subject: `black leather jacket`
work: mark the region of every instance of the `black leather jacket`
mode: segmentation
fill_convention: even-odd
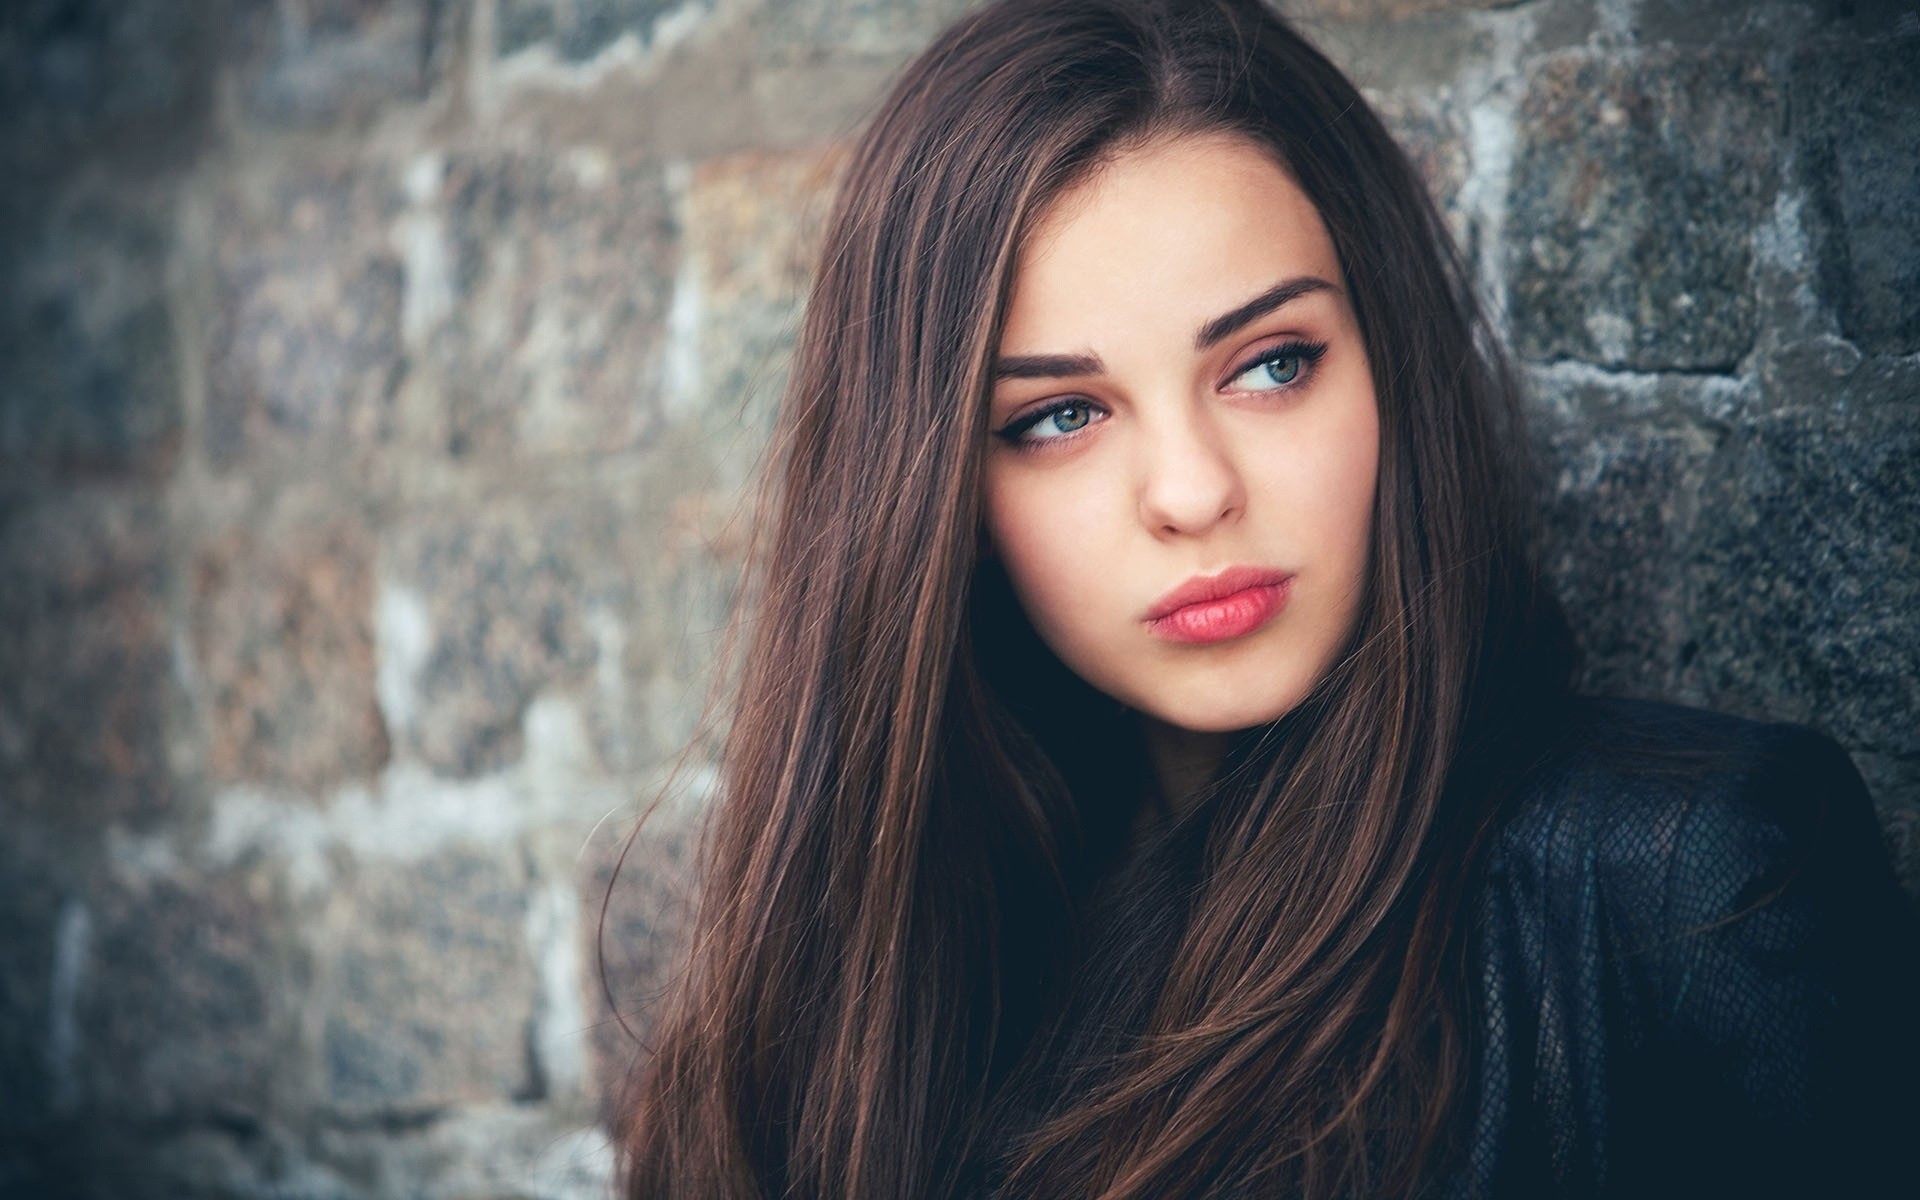
[[[1912,902],[1896,886],[1867,791],[1842,750],[1811,731],[1662,705],[1583,701],[1566,738],[1537,768],[1492,851],[1473,941],[1482,1040],[1464,1171],[1435,1190],[1446,1197],[1920,1197],[1920,1168],[1908,1142],[1920,1131],[1920,952]]]

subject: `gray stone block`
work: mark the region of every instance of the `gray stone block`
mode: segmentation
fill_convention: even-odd
[[[1647,53],[1623,60],[1572,55],[1549,59],[1538,68],[1523,99],[1509,197],[1506,260],[1514,338],[1521,355],[1536,360],[1570,359],[1643,369],[1728,370],[1750,350],[1757,332],[1751,233],[1772,210],[1784,106],[1776,83],[1757,55]]]
[[[694,891],[698,809],[680,800],[653,809],[635,831],[632,821],[610,821],[592,837],[583,856],[580,886],[590,948],[593,1073],[598,1082],[603,1116],[614,1116],[622,1089],[652,1043],[676,972],[682,968]]]
[[[1543,441],[1547,483],[1545,567],[1566,608],[1583,652],[1582,689],[1609,695],[1661,696],[1668,690],[1682,632],[1684,579],[1674,560],[1685,544],[1697,502],[1699,472],[1714,450],[1711,437],[1688,425],[1659,426],[1641,419],[1604,420],[1554,429]]]
[[[1756,363],[1756,383],[1769,408],[1798,407],[1829,411],[1838,414],[1888,408],[1911,412],[1920,393],[1920,359],[1862,354],[1856,346],[1838,337],[1824,336],[1784,342]]]
[[[442,775],[471,778],[521,762],[529,707],[543,692],[579,705],[591,742],[588,770],[640,771],[673,759],[692,736],[716,659],[738,569],[741,528],[722,524],[735,497],[714,497],[700,490],[715,470],[702,446],[677,443],[629,481],[536,501],[508,499],[462,513],[430,512],[399,522],[382,547],[381,585],[392,590],[383,604],[411,609],[413,649],[383,675],[382,696],[396,753],[417,758]]]
[[[1456,242],[1466,249],[1472,233],[1471,216],[1461,198],[1472,164],[1464,132],[1456,119],[1456,106],[1442,99],[1403,94],[1390,94],[1370,98],[1386,126],[1410,157],[1428,191],[1446,219]]]
[[[1852,756],[1876,801],[1888,838],[1890,851],[1906,885],[1920,902],[1920,760],[1868,751],[1855,751]]]
[[[848,146],[837,144],[788,152],[744,152],[703,162],[693,170],[683,202],[686,254],[699,302],[694,344],[687,369],[675,372],[675,408],[691,412],[694,427],[714,433],[748,434],[729,447],[733,481],[741,481],[769,435],[785,383],[803,303],[820,248],[826,218],[849,157]]]
[[[1801,409],[1770,414],[1735,432],[1716,461],[1704,495],[1695,548],[1688,556],[1691,643],[1683,649],[1682,689],[1686,697],[1714,707],[1809,722],[1854,748],[1913,761],[1920,743],[1920,578],[1913,513],[1920,510],[1920,442],[1909,409],[1890,408],[1844,413]]]
[[[1804,174],[1821,220],[1819,291],[1838,315],[1842,332],[1866,350],[1902,354],[1920,350],[1920,184],[1920,146],[1913,131],[1920,108],[1920,37],[1910,36],[1865,43],[1843,43],[1805,48],[1794,58],[1794,117]]]
[[[593,607],[624,612],[626,604],[618,566],[603,559],[618,542],[610,514],[542,513],[512,508],[429,521],[402,531],[389,552],[394,578],[422,598],[431,639],[415,681],[415,716],[395,737],[437,771],[458,777],[497,771],[521,756],[521,721],[528,704],[543,688],[575,682],[596,662],[597,650],[586,616]]]
[[[613,1150],[604,1131],[591,1128],[576,1114],[555,1112],[534,1106],[473,1105],[413,1127],[389,1129],[344,1127],[321,1130],[307,1142],[312,1159],[331,1177],[351,1184],[350,1196],[404,1197],[408,1200],[606,1200],[612,1193]]]
[[[311,125],[334,121],[365,121],[387,108],[426,97],[449,70],[470,12],[467,0],[306,0],[295,4],[242,0],[235,30],[237,73],[248,115],[264,122],[285,125]]]
[[[192,1122],[266,1112],[298,1056],[294,1012],[308,971],[292,935],[292,915],[277,880],[263,867],[246,866],[206,877],[109,879],[86,895],[92,930],[78,992],[78,1069],[83,1107],[110,1120]]]
[[[264,1124],[189,1128],[154,1137],[130,1139],[121,1154],[102,1163],[97,1155],[85,1170],[91,1175],[95,1193],[103,1200],[260,1200],[361,1200],[382,1194],[377,1179],[350,1180],[313,1161],[300,1134],[279,1125]]]
[[[1296,0],[1283,8],[1287,15],[1306,20],[1320,19],[1353,22],[1388,21],[1423,15],[1500,9],[1516,7],[1524,0]]]
[[[220,1123],[163,1122],[157,1127],[124,1122],[97,1122],[69,1125],[35,1148],[35,1158],[44,1178],[39,1189],[16,1193],[0,1190],[6,1200],[183,1200],[262,1200],[365,1200],[370,1196],[397,1194],[381,1190],[377,1179],[349,1181],[313,1162],[297,1132],[270,1122],[256,1122],[237,1115]]]
[[[315,528],[276,531],[268,538],[237,530],[209,542],[196,556],[192,576],[192,628],[197,678],[208,725],[208,768],[215,780],[280,785],[316,790],[334,782],[370,776],[387,762],[389,741],[376,701],[372,616],[372,539],[360,524],[345,517]]]
[[[443,412],[434,433],[456,457],[602,454],[639,446],[660,421],[660,359],[675,268],[675,230],[663,175],[655,165],[618,163],[597,150],[583,148],[567,153],[456,159],[448,163],[438,193],[452,266],[449,319],[427,338],[423,361],[432,364]]]
[[[1515,53],[1485,22],[1441,14],[1415,16],[1404,20],[1344,21],[1307,14],[1295,23],[1298,30],[1334,61],[1367,94],[1399,96],[1465,121],[1471,104],[1455,95],[1458,87],[1480,88],[1504,80],[1505,73],[1494,66]],[[1526,49],[1534,53],[1585,40],[1584,34],[1566,32],[1554,18],[1560,0],[1550,0],[1528,25],[1534,34]],[[1295,6],[1282,4],[1282,14],[1292,13]]]
[[[75,156],[101,152],[151,163],[181,152],[197,140],[210,108],[218,5],[179,5],[168,0],[16,0],[0,8],[0,113],[0,158],[32,170],[62,167]]]
[[[62,907],[70,888],[32,830],[15,825],[0,842],[0,1078],[8,1082],[0,1091],[0,1145],[19,1144],[45,1128],[54,1117],[53,1001],[56,949]],[[0,1195],[6,1195],[6,1167],[0,1164]]]
[[[170,213],[162,188],[113,199],[92,189],[34,197],[15,196],[0,205],[0,471],[17,481],[37,476],[120,475],[163,476],[173,467],[182,418],[174,330],[165,290],[165,267],[171,244]]]
[[[500,0],[495,18],[497,52],[506,56],[539,44],[549,44],[564,62],[587,62],[624,35],[631,35],[644,44],[650,40],[657,20],[684,7],[686,0]]]
[[[0,640],[0,788],[10,820],[30,815],[54,828],[96,836],[102,827],[117,822],[145,824],[170,812],[178,796],[167,756],[167,721],[185,705],[170,665],[171,639],[163,606],[170,573],[166,557],[166,532],[157,496],[132,491],[108,495],[80,493],[34,501],[0,501],[0,625],[10,632]]]
[[[401,204],[393,170],[385,165],[306,161],[259,176],[233,176],[212,203],[214,303],[209,330],[205,440],[209,460],[222,469],[260,452],[285,456],[340,455],[378,447],[393,437],[393,398],[405,368],[400,334],[404,273],[389,232]]]
[[[929,0],[910,4],[895,0],[765,0],[765,14],[756,14],[752,24],[762,43],[776,58],[839,54],[856,54],[902,57],[917,52],[962,14],[982,6],[981,0]]]
[[[325,1104],[348,1113],[405,1113],[524,1095],[530,1088],[529,1034],[538,983],[527,938],[528,880],[517,850],[494,856],[474,850],[452,850],[416,863],[359,863],[340,876],[326,920],[336,939],[321,955],[321,1074]]]
[[[1903,22],[1913,25],[1919,17],[1910,0],[1637,0],[1631,12],[1632,29],[1643,43],[1664,42],[1691,44],[1746,42],[1792,47],[1809,38],[1836,34],[1847,37],[1882,35],[1897,30]]]

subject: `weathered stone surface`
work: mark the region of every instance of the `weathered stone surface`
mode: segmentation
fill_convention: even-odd
[[[224,468],[248,454],[338,455],[379,445],[392,435],[392,399],[405,367],[400,337],[404,271],[388,231],[400,208],[392,170],[348,163],[301,164],[284,172],[236,178],[216,199],[213,211],[215,287],[209,343],[205,440],[209,459]]]
[[[676,411],[692,410],[710,430],[752,430],[752,437],[728,448],[731,462],[741,469],[758,458],[783,390],[802,305],[819,250],[824,224],[850,152],[843,144],[790,152],[748,152],[702,163],[692,172],[684,202],[689,279],[680,286],[690,287],[698,318],[693,341],[674,346],[673,401]]]
[[[539,44],[550,44],[563,61],[580,62],[590,60],[624,35],[644,44],[651,41],[657,21],[687,7],[685,0],[501,0],[495,17],[497,50],[505,56]]]
[[[246,866],[208,877],[114,879],[87,894],[91,930],[79,985],[77,1064],[86,1109],[133,1120],[200,1120],[257,1113],[270,1108],[276,1085],[295,1055],[296,1033],[292,1012],[305,988],[306,967],[291,935],[290,914],[277,881],[265,867]]]
[[[1376,111],[1412,160],[1428,190],[1445,217],[1456,241],[1466,249],[1471,233],[1470,218],[1462,194],[1472,164],[1464,133],[1454,116],[1454,106],[1443,101],[1431,102],[1403,94],[1389,94],[1368,97]]]
[[[659,420],[660,364],[673,273],[674,230],[664,180],[657,166],[620,164],[591,146],[554,154],[455,159],[449,162],[415,238],[444,238],[452,274],[439,280],[428,265],[433,256],[414,253],[408,287],[417,296],[445,289],[449,302],[445,322],[429,329],[423,316],[411,321],[437,372],[445,414],[437,435],[451,453],[462,456],[608,453],[638,445]]]
[[[1697,503],[1698,473],[1714,449],[1710,436],[1686,424],[1662,428],[1645,420],[1604,420],[1555,429],[1544,438],[1547,543],[1544,563],[1583,648],[1582,687],[1599,694],[1659,697],[1668,691],[1676,655],[1684,636],[1684,578],[1675,559],[1686,540]]]
[[[705,297],[720,309],[746,301],[795,305],[803,297],[818,255],[824,221],[850,156],[850,147],[840,142],[793,151],[740,153],[700,164],[693,172],[686,201],[688,248],[700,271]]]
[[[1920,112],[1920,35],[1877,42],[1806,48],[1794,59],[1795,117],[1804,172],[1822,219],[1820,289],[1824,300],[1839,313],[1842,332],[1868,350],[1902,354],[1920,350],[1920,203],[1920,151],[1915,150],[1914,115]]]
[[[1916,909],[1920,909],[1920,760],[1851,750],[1850,755],[1874,799],[1886,847],[1897,878]]]
[[[614,1151],[604,1131],[583,1127],[583,1122],[571,1116],[518,1107],[477,1106],[420,1129],[383,1133],[349,1130],[329,1131],[314,1139],[316,1157],[329,1164],[336,1174],[357,1184],[355,1195],[371,1194],[416,1197],[423,1200],[604,1200],[610,1193]]]
[[[892,0],[766,0],[766,12],[753,18],[754,30],[775,56],[802,55],[839,52],[893,56],[915,53],[956,18],[982,5],[980,0],[928,0],[908,5]]]
[[[466,0],[304,0],[291,4],[260,0],[242,0],[237,29],[241,50],[241,86],[249,114],[268,122],[304,125],[337,120],[364,120],[388,106],[424,98],[448,68],[469,13]]]
[[[1634,33],[1646,43],[1705,44],[1718,40],[1743,38],[1756,25],[1764,26],[1778,22],[1783,9],[1805,15],[1809,6],[1802,4],[1781,4],[1760,0],[1737,4],[1703,4],[1695,0],[1639,0],[1631,16]]]
[[[634,819],[609,821],[594,833],[582,857],[581,898],[587,921],[594,984],[590,993],[593,1055],[603,1114],[613,1115],[623,1087],[659,1028],[663,1003],[683,961],[694,890],[694,859],[701,808],[698,797],[675,795],[650,810],[636,828]],[[682,780],[681,789],[690,789],[693,780]]]
[[[257,1200],[268,1197],[296,1200],[603,1200],[610,1195],[614,1151],[604,1131],[584,1127],[580,1118],[527,1106],[478,1105],[417,1121],[349,1123],[301,1129],[268,1122],[258,1127],[164,1130],[143,1142],[120,1131],[99,1131],[85,1152],[79,1146],[58,1175],[58,1190],[6,1194],[9,1200],[58,1196],[66,1200]]]
[[[60,917],[66,890],[31,830],[15,827],[0,842],[0,1075],[8,1084],[0,1093],[0,1146],[18,1143],[42,1129],[54,1115],[52,995]],[[6,1160],[9,1155],[0,1150],[0,1195],[9,1195]]]
[[[633,543],[650,568],[637,574],[629,608],[597,618],[603,624],[616,615],[621,627],[621,645],[603,650],[599,702],[589,714],[603,761],[620,770],[651,769],[675,760],[696,739],[721,737],[723,728],[704,721],[711,684],[724,663],[729,625],[748,524],[732,491],[697,491],[698,473],[681,474],[672,501],[657,509],[650,499],[625,520],[644,523],[649,536]],[[618,704],[608,703],[604,667],[618,662],[624,691]]]
[[[376,702],[372,617],[372,540],[361,526],[343,518],[318,528],[276,532],[270,539],[236,530],[204,547],[196,558],[192,579],[192,628],[198,679],[209,728],[209,769],[215,780],[289,785],[309,789],[375,773],[388,759],[388,739]]]
[[[76,1200],[175,1200],[184,1196],[201,1200],[255,1200],[262,1197],[284,1197],[290,1200],[358,1200],[397,1192],[381,1190],[377,1180],[350,1181],[314,1161],[301,1136],[274,1123],[255,1125],[192,1127],[143,1137],[132,1129],[97,1132],[84,1152],[76,1154],[62,1175]]]
[[[614,1151],[605,1131],[587,1127],[581,1116],[529,1106],[473,1105],[421,1120],[300,1125],[271,1122],[147,1130],[125,1127],[75,1128],[63,1143],[35,1156],[45,1174],[21,1175],[31,1186],[25,1190],[0,1191],[9,1200],[379,1200],[604,1200],[611,1195]],[[0,1188],[10,1184],[6,1148],[0,1146]]]
[[[1545,61],[1533,77],[1520,111],[1520,138],[1510,188],[1506,256],[1514,337],[1523,356],[1543,360],[1566,358],[1634,368],[1728,369],[1741,359],[1756,337],[1751,230],[1770,212],[1777,185],[1778,135],[1784,111],[1778,88],[1758,57],[1720,55],[1684,56],[1651,52],[1628,60],[1567,55]]]
[[[214,41],[213,5],[178,5],[164,0],[17,0],[0,8],[0,111],[8,115],[0,125],[0,156],[27,167],[50,167],[77,153],[100,152],[145,160],[182,152],[192,145],[209,107]]]
[[[1855,345],[1839,337],[1825,336],[1784,342],[1755,364],[1755,379],[1770,408],[1802,407],[1847,413],[1886,408],[1910,413],[1920,392],[1920,360],[1863,354]]]
[[[526,1093],[530,1085],[528,1043],[537,983],[527,936],[528,884],[525,867],[512,848],[497,856],[460,848],[414,863],[360,863],[339,879],[328,919],[336,940],[322,955],[321,1075],[327,1104],[348,1112],[404,1112],[436,1109],[449,1104],[509,1099]]]
[[[1617,430],[1597,436],[1564,436],[1555,440],[1555,473],[1548,511],[1548,573],[1564,603],[1584,654],[1580,685],[1602,695],[1660,695],[1665,692],[1680,633],[1675,627],[1681,583],[1670,563],[1690,502],[1690,473],[1710,452],[1697,433]]]
[[[1288,15],[1304,19],[1327,19],[1343,21],[1365,21],[1396,20],[1417,15],[1498,9],[1515,7],[1523,0],[1297,0],[1283,9]]]
[[[1920,24],[1909,0],[1749,0],[1706,2],[1699,0],[1637,0],[1630,14],[1633,33],[1644,43],[1704,44],[1744,42],[1789,47],[1836,31],[1848,35],[1879,35],[1897,30],[1903,18],[1910,24]]]
[[[1465,123],[1475,104],[1465,98],[1448,103],[1446,96],[1460,86],[1480,87],[1503,81],[1497,63],[1511,54],[1486,23],[1438,15],[1399,21],[1344,22],[1311,17],[1297,22],[1297,30],[1331,59],[1366,95],[1394,95],[1435,105]],[[1555,0],[1548,0],[1548,13],[1535,13],[1535,26],[1555,8]],[[1539,30],[1545,40],[1553,30]]]
[[[166,717],[183,701],[170,670],[170,639],[163,609],[167,578],[165,535],[154,496],[132,494],[69,496],[32,503],[0,501],[0,625],[10,632],[0,640],[0,795],[10,819],[29,814],[53,827],[95,831],[114,822],[146,822],[169,811],[176,795],[166,755]]]
[[[696,489],[713,467],[692,453],[658,462],[641,489],[611,489],[534,506],[507,502],[456,516],[433,514],[402,525],[382,552],[383,609],[410,614],[394,624],[411,628],[405,661],[383,666],[382,699],[397,752],[416,757],[441,775],[468,777],[498,771],[522,759],[530,704],[544,692],[580,701],[596,757],[603,768],[631,773],[672,759],[692,735],[711,677],[738,567],[738,546],[719,525],[728,503],[717,500],[710,518]]]
[[[1909,408],[1845,414],[1793,409],[1763,417],[1735,432],[1715,463],[1703,499],[1696,546],[1688,556],[1691,600],[1682,684],[1687,696],[1710,706],[1812,723],[1852,747],[1913,760],[1920,752],[1920,646],[1915,614],[1920,613],[1920,556],[1913,513],[1920,510],[1920,441]]]
[[[114,199],[88,189],[31,200],[18,196],[0,204],[0,471],[16,480],[38,475],[117,474],[164,475],[173,463],[181,420],[177,356],[165,289],[165,271],[170,242],[168,206],[159,191]]]
[[[403,745],[441,773],[468,776],[499,769],[521,757],[521,721],[528,704],[544,687],[577,681],[595,663],[598,650],[586,615],[593,610],[621,612],[625,595],[617,564],[602,558],[616,543],[609,513],[600,516],[493,510],[424,524],[402,532],[390,554],[392,578],[420,601],[429,638],[410,686],[413,719],[393,732]]]

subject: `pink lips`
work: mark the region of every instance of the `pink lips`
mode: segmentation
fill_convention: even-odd
[[[1262,627],[1286,606],[1293,577],[1285,572],[1237,566],[1210,577],[1196,577],[1163,596],[1144,616],[1150,632],[1166,640],[1183,643],[1212,643],[1242,637]]]

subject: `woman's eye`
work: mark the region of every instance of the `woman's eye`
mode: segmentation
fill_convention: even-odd
[[[1302,360],[1296,355],[1286,355],[1265,361],[1258,370],[1263,370],[1268,378],[1275,384],[1280,385],[1290,383],[1299,375]]]
[[[1091,418],[1091,406],[1082,402],[1073,402],[1050,411],[1045,415],[1035,428],[1053,434],[1071,433],[1087,425]]]
[[[1067,400],[1016,421],[1002,431],[1002,436],[1015,443],[1041,441],[1062,438],[1077,432],[1092,423],[1097,415],[1095,407],[1086,400]]]
[[[1325,351],[1325,345],[1298,344],[1279,347],[1265,354],[1239,372],[1228,384],[1228,390],[1264,391],[1293,386],[1308,373]]]

